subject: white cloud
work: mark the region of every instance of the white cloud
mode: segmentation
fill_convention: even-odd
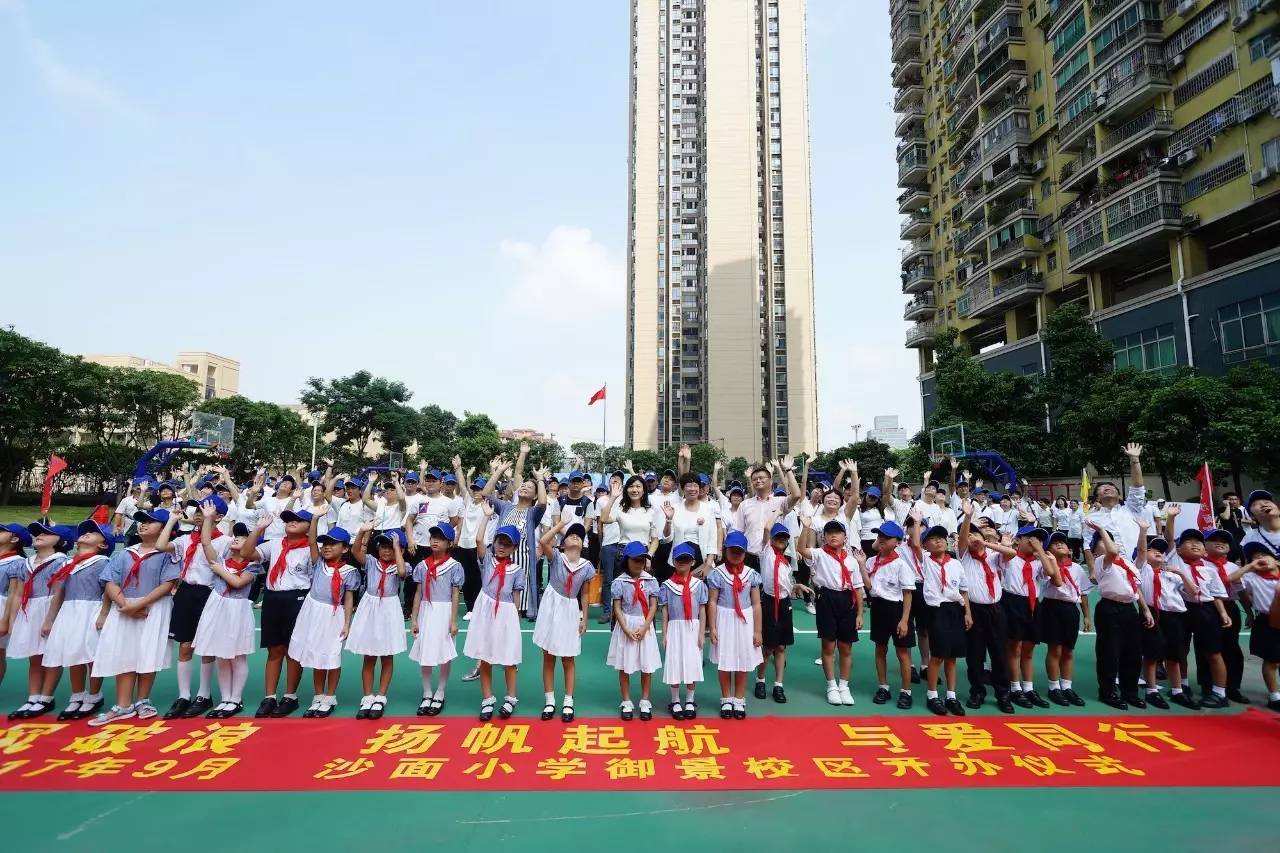
[[[505,308],[517,317],[527,320],[536,317],[540,325],[571,326],[582,328],[600,328],[599,321],[610,322],[621,332],[622,327],[621,314],[624,292],[624,264],[602,244],[593,240],[590,229],[559,225],[554,227],[539,247],[527,241],[503,240],[499,247],[501,259],[511,271],[512,282],[505,294]]]

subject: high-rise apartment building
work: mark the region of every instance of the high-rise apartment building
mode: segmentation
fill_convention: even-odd
[[[721,446],[728,455],[752,459],[817,449],[805,11],[805,0],[631,0],[631,28],[626,441],[631,448],[650,449],[703,440]]]
[[[198,386],[201,399],[208,400],[233,396],[239,394],[239,379],[240,365],[237,360],[211,353],[196,351],[178,352],[176,363],[167,363],[127,354],[90,354],[82,357],[87,361],[111,367],[151,370],[181,375],[189,379]]]
[[[1082,302],[1102,333],[1116,344],[1116,365],[1158,371],[1190,364],[1213,372],[1252,358],[1280,359],[1280,67],[1272,69],[1280,23],[1274,0],[895,0],[889,7],[902,223],[902,289],[908,296],[906,346],[919,349],[922,402],[926,417],[932,408],[932,345],[938,332],[951,326],[989,368],[1033,373],[1046,367],[1039,331],[1047,313],[1066,302]]]

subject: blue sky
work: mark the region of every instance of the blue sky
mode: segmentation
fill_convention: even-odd
[[[0,207],[0,322],[70,352],[125,352],[170,361],[178,349],[208,349],[242,361],[242,394],[291,403],[307,376],[331,377],[363,369],[402,380],[415,392],[414,404],[490,413],[501,426],[539,427],[567,443],[601,437],[601,411],[584,406],[591,391],[608,382],[610,443],[622,437],[628,36],[626,0],[436,2],[160,4],[0,0],[0,97],[6,119],[0,155],[8,166]],[[899,414],[910,430],[920,426],[914,354],[903,348],[887,11],[882,3],[809,0],[809,43],[821,445],[834,448],[878,414]]]

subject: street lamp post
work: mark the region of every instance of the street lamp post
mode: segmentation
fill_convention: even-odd
[[[854,432],[854,443],[857,443],[859,439],[859,433],[862,426],[859,422],[858,424],[853,424],[852,428]]]

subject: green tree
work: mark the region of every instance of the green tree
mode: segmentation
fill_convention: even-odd
[[[1261,365],[1234,368],[1221,381],[1224,391],[1217,401],[1222,407],[1209,422],[1202,426],[1205,451],[1213,471],[1221,478],[1228,478],[1236,492],[1242,492],[1242,475],[1247,472],[1263,483],[1280,483],[1280,454],[1276,450],[1280,445],[1280,371]]]
[[[744,481],[747,469],[749,468],[751,463],[744,457],[739,456],[730,459],[726,466],[726,481],[731,480],[735,480]]]
[[[675,470],[675,449],[654,450],[646,449],[632,450],[629,457],[636,471],[642,473],[651,471],[660,475],[663,470],[669,469]]]
[[[299,399],[313,416],[320,418],[320,432],[333,436],[332,444],[336,454],[343,452],[358,460],[368,460],[372,438],[389,430],[382,443],[389,450],[403,450],[418,431],[418,425],[405,411],[412,394],[403,383],[374,376],[367,371],[358,371],[350,376],[327,381],[312,377],[308,380]]]
[[[882,482],[884,470],[888,467],[898,467],[894,451],[886,444],[872,438],[839,447],[833,450],[817,454],[811,466],[812,470],[822,471],[834,476],[841,461],[851,459],[858,464],[859,474],[864,488],[870,485],[878,485]],[[904,468],[903,471],[921,470],[918,466],[917,469]]]
[[[488,463],[501,451],[502,443],[497,426],[491,418],[484,414],[465,412],[462,420],[457,424],[453,452],[460,456],[464,468],[475,467],[477,471],[487,470]]]
[[[545,467],[553,471],[559,470],[565,465],[565,455],[563,449],[557,442],[549,441],[538,441],[528,440],[529,453],[526,459],[525,472],[529,473],[536,468]],[[499,453],[513,461],[518,458],[521,440],[511,439],[502,442]]]
[[[431,404],[419,410],[417,424],[417,454],[419,458],[433,464],[438,465],[447,463],[452,457],[458,419],[453,413],[435,404]]]
[[[1070,303],[1056,309],[1048,315],[1039,335],[1048,355],[1049,371],[1040,383],[1041,400],[1047,408],[1054,430],[1051,438],[1069,471],[1079,469],[1090,460],[1081,458],[1077,434],[1060,428],[1064,414],[1077,411],[1093,396],[1095,386],[1101,378],[1113,371],[1114,346],[1099,333],[1090,320],[1083,305],[1079,303]]]
[[[1151,396],[1165,382],[1162,377],[1126,368],[1105,373],[1096,378],[1085,397],[1075,406],[1062,412],[1056,424],[1056,430],[1063,444],[1069,445],[1068,461],[1062,470],[1076,475],[1087,465],[1092,465],[1101,472],[1118,475],[1127,471],[1127,463],[1122,450],[1123,445],[1134,440],[1134,424],[1146,409]]]
[[[727,461],[727,456],[719,445],[711,443],[697,443],[690,446],[690,470],[695,473],[711,474],[716,463]]]
[[[312,429],[297,412],[272,403],[254,401],[239,395],[207,401],[199,406],[199,411],[235,418],[235,447],[227,464],[236,480],[249,480],[258,467],[283,468],[309,463],[311,457]],[[323,458],[328,454],[322,443],[317,449],[317,458]]]
[[[1200,374],[1195,370],[1186,369],[1179,372],[1172,380],[1162,384],[1149,395],[1146,406],[1133,425],[1133,439],[1144,445],[1144,459],[1149,459],[1160,475],[1165,497],[1173,499],[1169,485],[1170,479],[1187,480],[1192,478],[1206,459],[1207,449],[1203,438],[1206,427],[1226,405],[1230,392],[1220,379]]]

